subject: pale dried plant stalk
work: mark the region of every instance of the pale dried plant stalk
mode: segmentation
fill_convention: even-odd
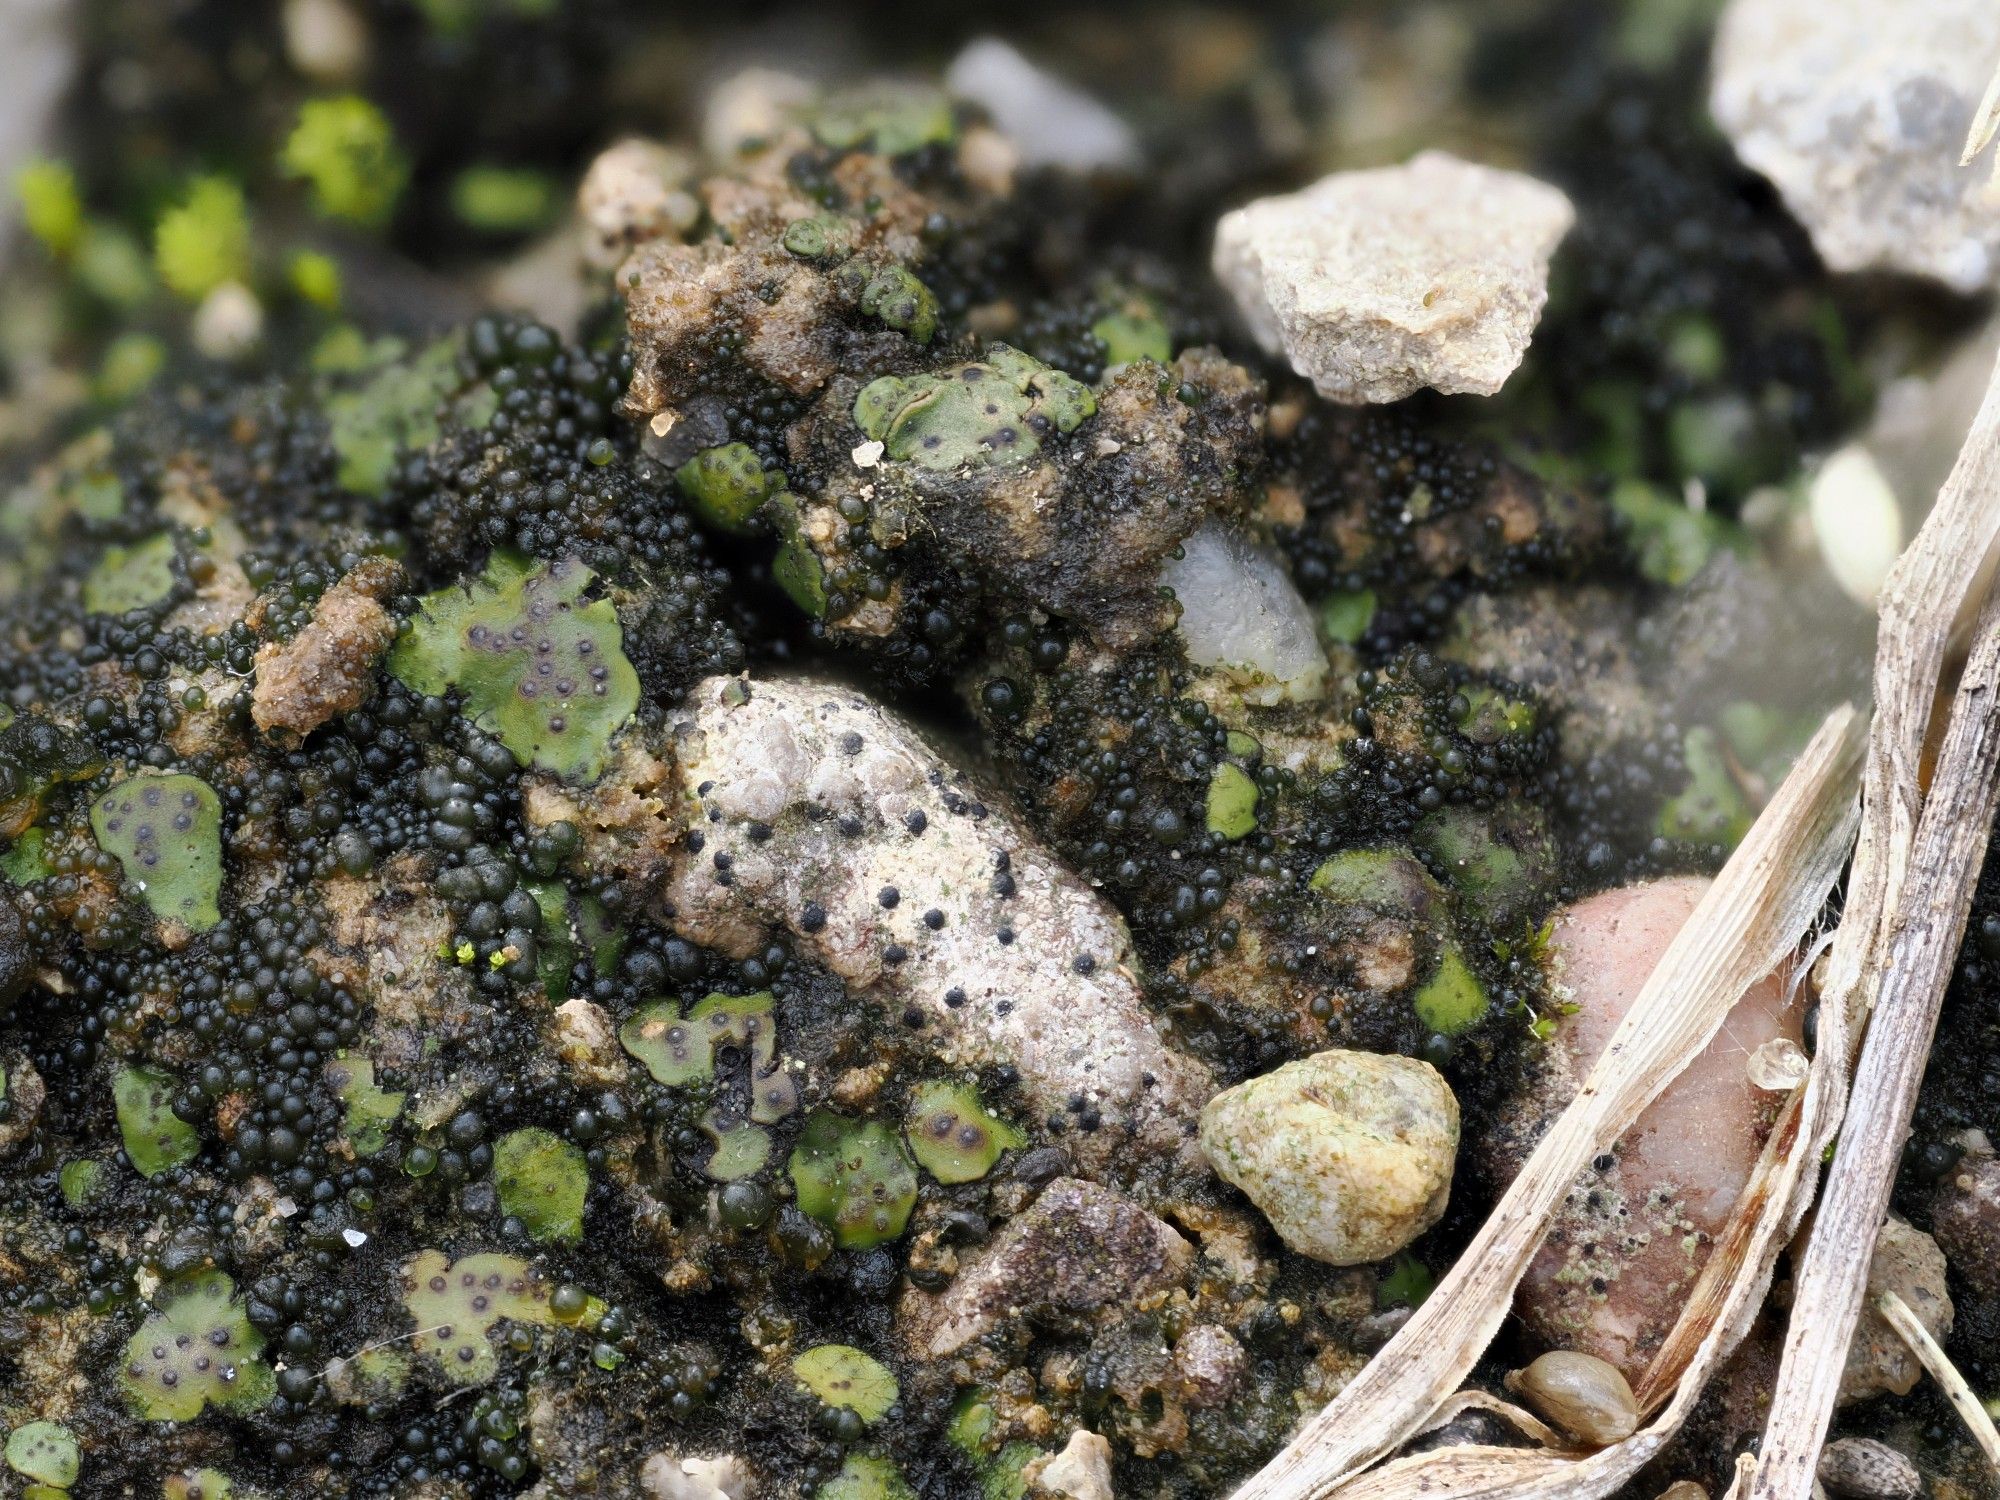
[[[1738,998],[1791,954],[1815,920],[1852,844],[1861,744],[1858,716],[1844,707],[1831,714],[1652,973],[1589,1075],[1448,1275],[1384,1350],[1259,1473],[1237,1492],[1237,1500],[1301,1500],[1335,1493],[1402,1495],[1450,1493],[1496,1493],[1491,1475],[1506,1474],[1504,1493],[1581,1495],[1576,1471],[1596,1461],[1528,1450],[1448,1448],[1406,1458],[1357,1480],[1353,1476],[1412,1436],[1457,1390],[1507,1316],[1513,1292],[1567,1192],[1589,1159],[1618,1140],[1643,1110],[1713,1038]],[[1640,1434],[1617,1447],[1636,1469],[1666,1438]],[[1547,1487],[1528,1473],[1547,1465]]]
[[[1861,1309],[1874,1242],[1887,1206],[1903,1137],[1992,820],[1991,669],[1994,621],[1987,615],[1966,668],[1927,800],[1920,771],[1953,638],[1988,596],[2000,521],[2000,370],[1996,370],[1976,421],[1931,515],[1885,586],[1875,676],[1876,706],[1865,782],[1863,818],[1841,926],[1829,957],[1820,1021],[1820,1054],[1831,1080],[1827,1088],[1807,1087],[1805,1135],[1823,1149],[1850,1113],[1797,1282],[1783,1358],[1764,1438],[1747,1486],[1757,1500],[1810,1500],[1817,1459],[1837,1396],[1844,1355]],[[1845,1073],[1863,1022],[1872,1013],[1868,1049],[1849,1099]],[[1814,1183],[1801,1179],[1799,1213]]]
[[[1890,1290],[1875,1300],[1878,1311],[1909,1347],[1940,1387],[1992,1466],[2000,1470],[2000,1435],[1986,1409],[1937,1341],[1900,1296]]]
[[[1927,805],[1921,761],[1951,647],[1989,592],[2000,517],[2000,373],[1926,527],[1898,564],[1884,595],[1875,679],[1876,711],[1865,764],[1865,799],[1842,922],[1829,951],[1817,1051],[1805,1085],[1786,1101],[1757,1167],[1682,1314],[1635,1393],[1654,1420],[1626,1441],[1592,1454],[1461,1446],[1404,1456],[1362,1473],[1439,1413],[1490,1403],[1453,1395],[1505,1317],[1514,1287],[1546,1230],[1550,1212],[1600,1138],[1608,1145],[1700,1046],[1644,1057],[1619,1047],[1633,1026],[1674,1028],[1715,1006],[1715,1019],[1802,936],[1813,912],[1794,905],[1783,942],[1760,947],[1745,923],[1735,929],[1740,980],[1691,999],[1690,985],[1715,979],[1715,966],[1693,950],[1725,938],[1719,914],[1753,890],[1768,900],[1778,884],[1746,854],[1801,837],[1817,858],[1812,880],[1786,894],[1818,902],[1848,846],[1847,824],[1819,822],[1831,806],[1846,809],[1854,725],[1838,714],[1815,741],[1659,966],[1598,1066],[1451,1273],[1390,1345],[1244,1489],[1238,1500],[1434,1500],[1440,1496],[1506,1500],[1592,1500],[1624,1485],[1679,1429],[1714,1370],[1741,1339],[1763,1304],[1776,1260],[1813,1199],[1822,1153],[1841,1125],[1855,1040],[1893,963],[1933,959],[1938,992],[1960,936],[1994,804],[1994,767],[2000,760],[1991,696],[2000,677],[2000,623],[1983,618]],[[1795,1307],[1792,1344],[1806,1336],[1811,1354],[1789,1346],[1779,1403],[1762,1451],[1764,1470],[1786,1469],[1800,1484],[1770,1493],[1807,1500],[1826,1422],[1810,1415],[1822,1385],[1829,1413],[1853,1319],[1835,1333]],[[1899,1143],[1907,1112],[1890,1124],[1866,1110],[1849,1138]],[[1902,1013],[1931,980],[1911,969],[1885,992],[1888,1008]],[[1839,1258],[1864,1279],[1879,1212]],[[1738,1493],[1757,1467],[1748,1456],[1739,1462]],[[1894,1156],[1879,1174],[1885,1201]]]
[[[2000,68],[1994,74],[1974,115],[1960,162],[1961,167],[1969,165],[2000,131]],[[1996,155],[1994,171],[1996,183],[2000,183],[2000,155]]]

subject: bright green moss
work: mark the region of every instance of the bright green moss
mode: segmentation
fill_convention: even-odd
[[[559,199],[555,182],[544,172],[495,164],[480,164],[465,168],[451,181],[450,198],[453,211],[460,221],[484,234],[528,234],[548,224],[558,209]]]
[[[846,220],[834,215],[820,215],[795,220],[788,224],[782,238],[782,243],[787,252],[803,259],[823,262],[841,259],[852,253],[853,231]]]
[[[576,949],[569,893],[562,883],[555,881],[538,881],[528,883],[527,888],[536,901],[540,914],[540,940],[537,974],[549,999],[558,1004],[567,999]]]
[[[320,252],[303,250],[293,254],[288,263],[287,276],[293,291],[305,301],[327,312],[338,312],[342,299],[342,276],[338,261]]]
[[[177,584],[172,566],[177,551],[172,533],[162,532],[129,546],[110,546],[82,582],[82,600],[87,611],[98,614],[120,615],[160,604],[171,596]]]
[[[373,1403],[386,1403],[398,1397],[407,1386],[411,1372],[410,1360],[399,1348],[391,1347],[365,1348],[343,1361],[345,1382],[361,1400]]]
[[[861,389],[854,408],[855,421],[866,436],[883,442],[886,458],[938,471],[1019,463],[1039,452],[1044,432],[1070,433],[1096,412],[1095,396],[1082,383],[1002,343],[988,348],[985,359],[934,375],[882,377]]]
[[[86,293],[116,308],[132,308],[155,292],[154,268],[142,244],[124,229],[98,221],[89,224],[69,266],[77,285]],[[136,333],[127,333],[125,339],[145,337]]]
[[[896,1132],[880,1121],[851,1119],[823,1108],[812,1112],[790,1157],[789,1170],[800,1210],[830,1227],[840,1248],[863,1249],[898,1239],[904,1230],[917,1197],[916,1172]]]
[[[94,396],[108,405],[121,405],[148,387],[165,368],[168,355],[165,343],[155,335],[135,330],[118,335],[107,345],[99,363],[93,386]]]
[[[305,101],[279,159],[285,173],[308,182],[316,211],[327,217],[374,229],[387,222],[407,179],[408,169],[387,118],[369,101],[353,94]]]
[[[517,759],[571,780],[594,781],[601,773],[608,742],[639,705],[638,676],[623,652],[621,627],[614,607],[607,600],[581,601],[595,575],[577,559],[568,556],[553,566],[504,550],[494,552],[484,573],[465,587],[448,587],[424,598],[420,612],[389,654],[388,669],[414,691],[433,695],[455,686],[463,695],[468,716],[500,740]]]
[[[66,1163],[58,1173],[58,1187],[65,1204],[73,1210],[85,1206],[106,1184],[106,1167],[103,1162],[93,1159],[82,1159]]]
[[[1492,926],[1505,926],[1522,917],[1553,873],[1554,849],[1539,809],[1516,802],[1481,811],[1452,805],[1424,817],[1412,834],[1413,843],[1436,861],[1448,883],[1470,901],[1471,907]]]
[[[980,1387],[965,1392],[958,1400],[946,1432],[946,1439],[969,1457],[976,1459],[984,1455],[996,1423],[995,1414],[986,1392]]]
[[[589,1179],[583,1152],[572,1143],[540,1127],[528,1127],[501,1136],[493,1149],[493,1176],[503,1213],[519,1218],[531,1236],[537,1240],[571,1243],[581,1239]]]
[[[242,1413],[265,1405],[275,1393],[275,1379],[261,1357],[264,1341],[249,1321],[229,1275],[214,1270],[197,1273],[169,1293],[133,1335],[126,1348],[119,1375],[129,1404],[138,1416],[151,1421],[189,1422],[209,1406]]]
[[[1667,839],[1734,846],[1748,831],[1753,814],[1728,764],[1719,736],[1706,726],[1688,731],[1683,742],[1683,757],[1689,774],[1686,786],[1663,805],[1657,820],[1658,832]]]
[[[1028,1463],[1041,1456],[1041,1450],[1028,1442],[1012,1442],[992,1452],[996,1418],[988,1395],[981,1387],[967,1391],[960,1399],[946,1432],[947,1440],[967,1456],[979,1478],[981,1500],[1022,1500],[1029,1488],[1023,1472]]]
[[[1447,1036],[1457,1035],[1475,1025],[1486,1016],[1491,1004],[1484,989],[1455,946],[1447,946],[1442,953],[1436,972],[1416,993],[1412,1002],[1418,1018],[1433,1032]]]
[[[1497,689],[1481,684],[1473,684],[1461,689],[1459,696],[1465,700],[1465,708],[1455,716],[1459,730],[1475,743],[1488,745],[1532,733],[1537,725],[1533,703],[1510,697]]]
[[[692,1007],[684,1020],[673,1001],[656,1002],[641,1008],[619,1030],[622,1047],[646,1068],[656,1082],[675,1087],[691,1085],[714,1076],[716,1047],[729,1044],[745,1048],[751,1052],[753,1079],[778,1073],[772,996],[769,991],[740,996],[712,993]],[[786,1079],[782,1098],[759,1099],[752,1116],[771,1124],[789,1112],[794,1094]]]
[[[821,1344],[808,1349],[793,1360],[793,1372],[803,1386],[827,1406],[853,1411],[871,1426],[886,1416],[899,1397],[899,1385],[894,1375],[884,1364],[855,1347],[839,1344]]]
[[[459,383],[457,341],[443,338],[408,360],[392,360],[356,389],[336,392],[325,401],[332,446],[340,459],[337,477],[342,486],[363,495],[381,495],[400,456],[437,440],[439,409]],[[380,346],[363,352],[368,364],[376,363],[382,351]]]
[[[1142,359],[1149,359],[1163,365],[1171,363],[1173,351],[1170,331],[1156,304],[1148,297],[1135,295],[1127,299],[1116,309],[1098,318],[1091,326],[1091,331],[1104,345],[1106,370],[1113,370]]]
[[[24,886],[49,877],[54,873],[44,856],[46,837],[44,830],[30,827],[0,855],[0,876],[16,885]]]
[[[161,215],[155,234],[155,265],[161,280],[171,291],[195,301],[227,282],[246,282],[250,274],[251,231],[248,212],[241,189],[229,179],[210,176],[196,179],[181,202]]]
[[[755,1175],[768,1164],[773,1148],[770,1133],[757,1125],[741,1120],[726,1122],[714,1111],[709,1111],[702,1119],[700,1128],[713,1144],[711,1156],[702,1169],[707,1177],[718,1182],[729,1182]]]
[[[15,188],[25,226],[50,254],[66,258],[74,252],[85,234],[84,210],[73,170],[64,162],[45,160],[28,163],[16,177]]]
[[[1228,840],[1240,839],[1255,830],[1259,791],[1256,781],[1240,767],[1230,762],[1221,762],[1212,772],[1207,792],[1205,821],[1208,831]]]
[[[214,790],[194,776],[145,773],[114,786],[92,803],[90,822],[100,846],[118,858],[128,881],[139,887],[147,904],[163,922],[176,923],[198,933],[220,921],[218,902],[222,885],[221,838],[221,804]]]
[[[1358,643],[1365,635],[1375,615],[1378,600],[1372,590],[1337,591],[1327,596],[1319,605],[1318,620],[1321,636],[1327,640],[1352,645]]]
[[[1413,872],[1413,863],[1407,855],[1397,849],[1357,849],[1340,852],[1321,863],[1309,881],[1309,888],[1338,903],[1380,906],[1399,906],[1404,900]]]
[[[911,1094],[905,1133],[917,1163],[943,1184],[958,1184],[983,1179],[1007,1150],[1025,1147],[1028,1139],[1018,1130],[986,1109],[976,1089],[967,1085],[937,1081],[920,1084]]]
[[[1435,1278],[1423,1262],[1406,1251],[1395,1257],[1378,1283],[1376,1290],[1376,1306],[1383,1310],[1400,1306],[1414,1308],[1421,1306],[1435,1286]]]
[[[75,1483],[81,1468],[77,1439],[68,1427],[50,1421],[34,1421],[14,1429],[7,1438],[3,1454],[8,1467],[28,1480],[65,1492]]]
[[[358,1157],[372,1156],[387,1146],[390,1129],[403,1114],[406,1098],[403,1092],[384,1091],[377,1086],[374,1065],[368,1057],[342,1053],[326,1067],[327,1083],[343,1106],[343,1132]]]
[[[171,1101],[177,1082],[169,1075],[149,1068],[129,1067],[118,1070],[113,1079],[115,1112],[128,1157],[141,1175],[149,1179],[191,1160],[201,1148],[198,1131],[172,1113]]]
[[[1031,1487],[1026,1474],[1027,1465],[1044,1455],[1042,1450],[1029,1442],[1017,1441],[1006,1444],[987,1462],[979,1466],[982,1500],[1024,1500]]]
[[[1639,480],[1627,480],[1613,487],[1608,500],[1624,524],[1640,570],[1649,579],[1674,588],[1689,582],[1719,547],[1739,543],[1731,525],[1712,513],[1690,509],[1684,502]]]
[[[738,442],[703,450],[676,469],[677,488],[688,498],[698,516],[718,528],[735,533],[748,531],[751,519],[776,487],[777,477],[766,472],[759,457],[748,445]]]
[[[655,1002],[639,1009],[620,1029],[621,1046],[659,1083],[672,1087],[702,1086],[714,1078],[717,1050],[728,1045],[748,1054],[750,1106],[747,1119],[726,1118],[713,1109],[704,1115],[700,1126],[715,1144],[705,1171],[715,1181],[730,1181],[756,1173],[767,1163],[771,1149],[769,1132],[761,1128],[787,1117],[797,1106],[797,1086],[778,1056],[772,994],[760,992],[742,997],[713,993],[692,1007],[684,1018],[672,1001]]]
[[[774,510],[781,544],[771,563],[774,580],[801,611],[816,619],[824,617],[827,606],[823,565],[802,532],[799,508],[796,498],[786,493],[775,497]]]

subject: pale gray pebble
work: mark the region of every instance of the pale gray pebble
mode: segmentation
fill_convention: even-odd
[[[1916,1500],[1923,1492],[1923,1481],[1914,1463],[1900,1452],[1877,1440],[1862,1438],[1843,1438],[1828,1444],[1822,1451],[1817,1466],[1817,1479],[1836,1500]]]

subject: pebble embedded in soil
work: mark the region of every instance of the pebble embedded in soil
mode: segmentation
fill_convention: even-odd
[[[1062,1450],[1037,1468],[1032,1467],[1022,1475],[1041,1491],[1075,1500],[1114,1500],[1115,1494],[1113,1483],[1110,1445],[1103,1437],[1086,1429],[1077,1429]]]
[[[1934,1238],[1892,1215],[1879,1232],[1869,1269],[1865,1302],[1849,1348],[1840,1386],[1839,1399],[1846,1404],[1886,1393],[1908,1395],[1923,1374],[1922,1365],[1907,1343],[1874,1307],[1876,1300],[1889,1291],[1901,1297],[1921,1324],[1939,1341],[1947,1337],[1955,1314],[1946,1285],[1946,1259]]]
[[[1835,1500],[1916,1500],[1923,1492],[1923,1480],[1915,1465],[1905,1455],[1879,1441],[1863,1438],[1843,1438],[1825,1445],[1815,1470],[1819,1482]]]
[[[1932,1232],[1952,1268],[1983,1298],[2000,1298],[2000,1162],[1990,1150],[1971,1151],[1939,1182],[1932,1199]]]
[[[1198,667],[1218,669],[1238,685],[1246,701],[1263,706],[1321,696],[1328,663],[1317,637],[1314,619],[1276,555],[1235,531],[1211,521],[1192,533],[1161,570],[1162,585],[1172,588],[1182,610],[1177,629],[1190,661]]]
[[[1282,354],[1329,399],[1351,403],[1396,401],[1426,387],[1447,393],[1494,394],[1519,364],[1547,298],[1549,258],[1574,221],[1574,209],[1560,190],[1522,174],[1474,164],[1430,150],[1397,167],[1335,173],[1296,193],[1259,199],[1225,216],[1217,228],[1212,267],[1261,345]]]
[[[1447,1205],[1459,1135],[1459,1106],[1448,1085],[1431,1065],[1404,1057],[1331,1049],[1288,1064],[1220,1093],[1202,1110],[1199,1142],[1218,1173],[1249,1196],[1289,1248],[1336,1266],[1378,1261],[1403,1249],[1438,1220]]]

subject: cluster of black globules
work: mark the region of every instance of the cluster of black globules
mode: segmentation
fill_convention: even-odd
[[[1170,643],[1145,648],[1105,668],[1069,663],[1069,642],[1059,625],[1037,626],[1023,615],[1006,619],[994,634],[995,655],[972,689],[977,709],[1008,783],[1031,817],[1077,869],[1101,885],[1133,918],[1135,929],[1164,935],[1197,926],[1221,907],[1230,873],[1260,853],[1257,837],[1233,847],[1204,827],[1204,799],[1211,774],[1226,756],[1228,729],[1205,705],[1187,695],[1188,671]]]
[[[641,454],[637,437],[611,414],[630,370],[623,352],[594,353],[562,345],[541,326],[486,318],[470,326],[465,339],[467,376],[485,382],[499,400],[483,425],[449,427],[409,486],[409,524],[423,547],[417,574],[438,581],[461,576],[493,547],[508,547],[551,561],[578,556],[622,595],[626,650],[650,695],[666,697],[705,673],[736,670],[743,664],[733,586],[685,512],[670,473]]]
[[[1716,502],[1733,508],[1755,485],[1788,480],[1800,452],[1826,445],[1867,411],[1873,391],[1850,353],[1861,330],[1851,296],[1843,299],[1767,183],[1737,163],[1706,117],[1706,56],[1692,56],[1654,78],[1613,70],[1572,93],[1575,115],[1552,133],[1541,173],[1567,189],[1579,216],[1556,262],[1549,303],[1520,389],[1553,417],[1565,452],[1587,455],[1614,474],[1660,481],[1676,491],[1687,478],[1700,478]]]
[[[1273,488],[1297,502],[1297,512],[1271,505],[1278,538],[1301,592],[1315,604],[1332,593],[1368,591],[1375,604],[1357,643],[1365,654],[1379,659],[1406,642],[1431,639],[1446,625],[1457,602],[1473,588],[1500,589],[1539,577],[1568,578],[1613,562],[1603,501],[1542,480],[1485,446],[1444,437],[1406,408],[1340,409],[1312,402],[1272,447]],[[1295,395],[1273,406],[1287,409],[1306,398]]]

